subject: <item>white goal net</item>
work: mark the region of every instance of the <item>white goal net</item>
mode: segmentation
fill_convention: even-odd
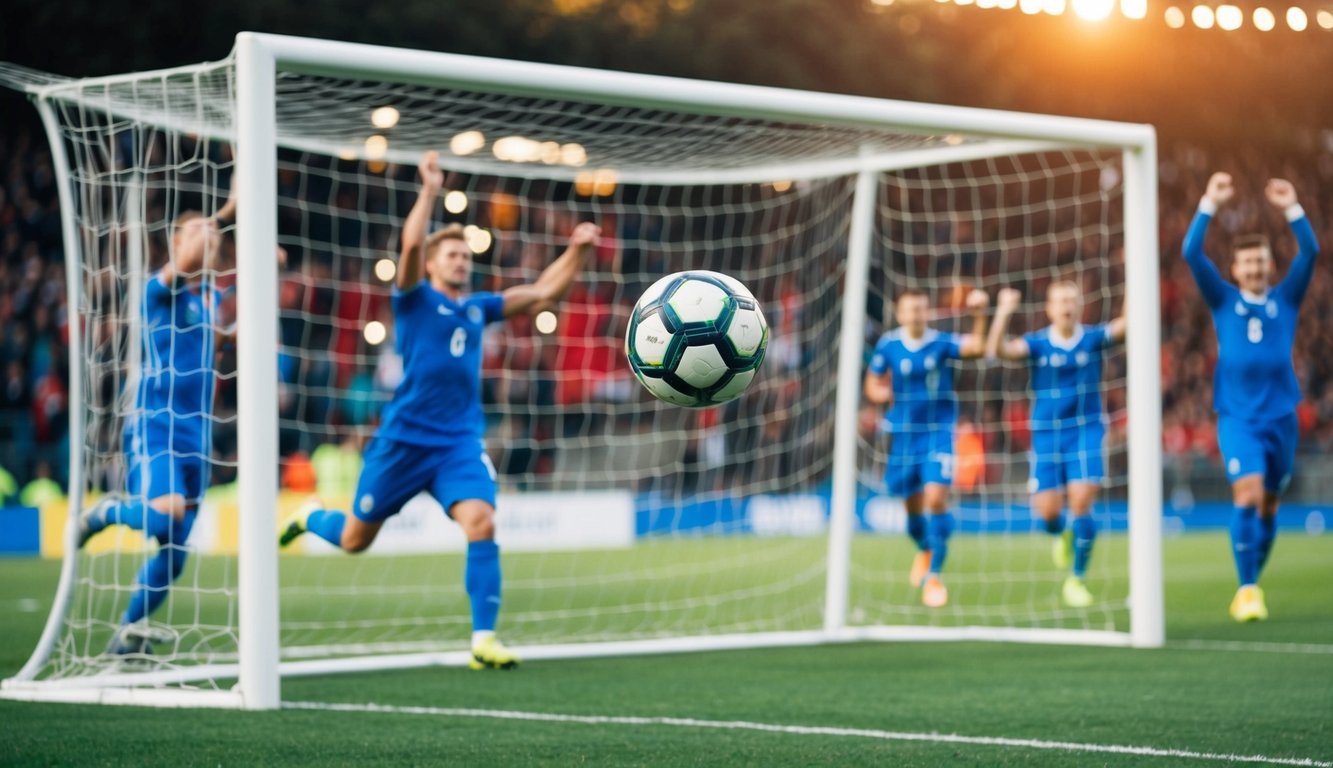
[[[237,409],[245,351],[224,342],[217,347],[208,493],[183,549],[186,567],[145,625],[153,653],[126,658],[104,653],[160,544],[140,532],[113,526],[67,557],[57,612],[34,659],[7,691],[148,684],[210,689],[231,684],[239,658],[241,520],[274,521],[312,497],[347,510],[363,447],[402,374],[389,302],[401,225],[417,194],[416,158],[437,149],[447,178],[434,225],[462,223],[475,258],[474,290],[498,290],[535,279],[580,221],[598,222],[605,235],[550,327],[523,316],[491,327],[484,341],[483,390],[488,449],[501,485],[497,521],[505,577],[500,633],[532,657],[892,636],[895,628],[1068,632],[1101,642],[1129,642],[1125,421],[1125,355],[1109,354],[1103,392],[1113,424],[1107,446],[1109,486],[1094,511],[1103,531],[1089,580],[1099,598],[1089,610],[1061,608],[1048,550],[1026,506],[1025,369],[962,362],[956,378],[964,427],[982,446],[981,466],[953,494],[958,531],[946,573],[955,592],[948,609],[926,610],[905,579],[911,552],[895,502],[882,499],[883,448],[869,407],[856,414],[864,356],[890,322],[892,298],[908,286],[929,293],[940,329],[961,330],[964,289],[1018,286],[1027,294],[1014,331],[1033,330],[1041,320],[1039,294],[1052,279],[1077,279],[1086,291],[1088,324],[1119,313],[1126,279],[1126,142],[1096,136],[1064,146],[1055,118],[1028,133],[977,129],[977,113],[926,131],[876,119],[826,118],[686,96],[715,86],[653,79],[602,82],[600,73],[333,44],[323,65],[279,66],[276,84],[276,241],[287,257],[277,276],[278,386],[268,414]],[[141,355],[143,286],[167,259],[173,223],[185,211],[217,212],[246,153],[235,130],[238,69],[234,59],[166,72],[73,82],[7,67],[0,78],[33,92],[68,175],[64,213],[82,332],[74,370],[80,393],[71,515],[104,494],[127,494],[123,424],[137,413],[133,389],[150,364]],[[308,536],[279,560],[280,658],[289,672],[461,660],[469,632],[462,535],[424,495],[391,520],[367,554],[349,557]],[[773,339],[759,376],[742,398],[719,408],[689,411],[654,400],[632,379],[622,348],[629,311],[643,289],[665,273],[703,268],[735,275],[757,295]],[[283,487],[264,511],[244,509],[235,490],[257,458],[240,453],[237,431],[246,418],[274,420]],[[218,330],[235,324],[236,244],[228,224],[204,286],[219,293]],[[858,174],[873,174],[874,218],[865,242],[855,243]],[[852,472],[834,466],[849,440],[859,447]],[[467,64],[482,75],[443,77],[448,64]],[[864,320],[847,286],[867,285]],[[773,92],[727,86],[739,94],[785,101]],[[845,523],[857,531],[850,546],[837,533]],[[832,619],[828,599],[847,603]]]

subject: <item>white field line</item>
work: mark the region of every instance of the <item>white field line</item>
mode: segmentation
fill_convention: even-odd
[[[1305,655],[1333,655],[1333,644],[1264,642],[1258,641],[1236,641],[1201,639],[1167,640],[1166,647],[1176,649],[1233,652],[1251,652]]]
[[[463,718],[477,718],[598,725],[659,726],[701,729],[736,730],[809,736],[845,737],[899,741],[1009,747],[1013,748],[1177,758],[1230,763],[1249,763],[1320,768],[1333,768],[1333,763],[1305,758],[1292,758],[1214,753],[1144,746],[1116,745],[933,733],[900,732],[872,729],[790,725],[736,721],[703,720],[687,718],[579,715],[499,710],[314,702],[283,702],[284,709],[369,713],[418,715]]]

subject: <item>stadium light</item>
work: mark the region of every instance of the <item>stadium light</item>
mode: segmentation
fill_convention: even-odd
[[[992,9],[996,7],[998,3],[997,0],[976,0],[977,7],[983,9]]]
[[[587,156],[586,151],[582,145],[577,143],[567,143],[560,146],[560,161],[563,165],[575,167],[580,167],[587,163]]]
[[[373,160],[382,160],[387,154],[388,146],[388,142],[387,138],[381,135],[376,134],[370,136],[365,140],[364,145],[365,153],[367,158]]]
[[[1201,29],[1211,29],[1215,23],[1215,14],[1211,7],[1203,5],[1197,5],[1192,9],[1191,18],[1195,26]]]
[[[1276,21],[1275,17],[1271,10],[1263,7],[1255,9],[1252,16],[1254,25],[1256,29],[1266,32],[1274,29]]]
[[[772,186],[775,192],[782,193],[789,191],[793,187],[793,182],[789,180],[781,180],[772,182]]]
[[[1006,10],[1014,9],[1018,5],[1018,0],[997,0],[996,4],[998,8]]]
[[[457,134],[450,140],[450,151],[456,156],[465,156],[476,152],[485,146],[485,135],[479,131],[473,130]]]
[[[544,310],[537,315],[534,321],[535,328],[539,333],[548,335],[552,333],[556,330],[558,323],[558,318],[551,310]]]
[[[338,150],[337,155],[340,160],[347,161],[351,161],[357,159],[357,154],[355,149],[350,147],[343,147]]]
[[[974,0],[954,0],[955,3],[960,6],[964,6],[973,4]]]
[[[1216,11],[1216,20],[1218,27],[1226,31],[1233,31],[1238,29],[1243,25],[1244,15],[1242,11],[1238,6],[1232,5],[1220,5]]]
[[[1053,16],[1058,16],[1064,13],[1066,9],[1066,0],[1042,0],[1042,10],[1046,13]]]
[[[383,323],[377,320],[373,320],[366,325],[363,331],[364,338],[371,346],[376,346],[384,342],[387,337],[387,330]]]
[[[1114,8],[1114,0],[1072,0],[1072,6],[1074,14],[1084,21],[1093,22],[1102,21],[1109,17]]]
[[[1024,14],[1033,15],[1040,13],[1042,9],[1042,0],[1019,0],[1019,8]]]
[[[1298,7],[1293,6],[1287,10],[1286,19],[1287,23],[1291,30],[1299,32],[1305,30],[1308,25],[1308,18],[1304,10]]]
[[[443,204],[446,211],[453,214],[459,214],[466,210],[469,202],[467,196],[464,192],[457,190],[448,192],[444,197]]]
[[[1316,18],[1318,24],[1322,29],[1329,30],[1333,30],[1333,11],[1325,10],[1321,10],[1317,12]]]
[[[1146,18],[1147,12],[1147,0],[1121,0],[1120,5],[1122,15],[1126,18],[1136,20],[1140,20]]]
[[[493,237],[489,231],[475,225],[469,225],[464,228],[464,238],[469,247],[475,254],[479,254],[489,249],[493,242]]]
[[[1166,9],[1164,16],[1165,23],[1172,29],[1181,29],[1185,24],[1186,18],[1184,12],[1179,8],[1175,6],[1171,6]]]
[[[382,258],[376,262],[374,269],[376,277],[383,282],[389,283],[395,278],[397,269],[396,264],[391,258]]]
[[[400,114],[398,110],[391,106],[385,106],[375,109],[371,114],[371,120],[372,124],[375,128],[385,130],[390,129],[396,126],[400,118]]]

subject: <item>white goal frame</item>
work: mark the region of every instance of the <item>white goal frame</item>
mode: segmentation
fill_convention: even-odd
[[[77,574],[77,554],[68,546],[56,600],[40,643],[25,668],[0,688],[0,698],[181,706],[278,708],[281,676],[465,662],[464,653],[436,653],[313,661],[279,662],[278,566],[273,489],[278,486],[277,381],[277,270],[271,256],[277,241],[275,78],[280,71],[364,79],[385,77],[435,86],[726,116],[890,130],[920,135],[962,134],[986,141],[816,162],[678,174],[664,172],[641,180],[664,184],[735,183],[855,175],[837,375],[832,498],[823,627],[817,631],[764,633],[542,646],[520,649],[527,659],[541,659],[878,640],[975,640],[1159,647],[1165,642],[1161,556],[1161,481],[1156,136],[1152,126],[927,104],[614,72],[255,33],[240,33],[235,48],[237,192],[237,249],[239,452],[245,466],[239,474],[239,663],[177,670],[150,681],[120,676],[41,683],[33,681],[57,640]],[[1029,152],[1093,148],[1123,152],[1124,222],[1127,346],[1130,632],[972,627],[848,627],[850,554],[856,503],[857,423],[878,173]],[[71,307],[76,307],[80,241],[73,221],[74,184],[50,98],[53,85],[28,84],[47,129],[61,198]],[[134,687],[210,678],[240,680],[232,691]],[[71,398],[78,398],[82,377],[78,323],[71,323]],[[81,506],[80,460],[71,461],[71,521]],[[83,410],[70,408],[72,452],[84,443]]]

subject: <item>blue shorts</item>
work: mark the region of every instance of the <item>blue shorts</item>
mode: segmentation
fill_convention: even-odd
[[[1083,427],[1033,431],[1030,459],[1031,472],[1028,485],[1030,494],[1062,488],[1073,482],[1100,484],[1105,475],[1103,451],[1102,447],[1105,429],[1100,423]]]
[[[428,491],[442,506],[448,515],[454,503],[474,499],[483,501],[494,507],[496,502],[495,470],[480,440],[468,440],[453,446],[420,446],[377,436],[369,444],[363,457],[363,465],[353,503],[353,513],[363,522],[381,522],[398,513],[409,500],[422,491]]]
[[[1240,477],[1262,473],[1265,490],[1276,495],[1284,492],[1291,479],[1299,435],[1298,418],[1292,414],[1274,421],[1258,423],[1226,415],[1218,415],[1218,440],[1229,480],[1234,483]]]
[[[952,426],[941,427],[892,435],[885,473],[885,482],[889,496],[906,498],[921,492],[926,484],[952,485],[954,461],[954,436]]]
[[[210,477],[211,467],[205,451],[185,452],[174,451],[166,445],[143,439],[132,433],[127,433],[124,438],[124,452],[127,462],[126,490],[128,495],[146,502],[172,494],[181,494],[188,504],[196,505],[201,502]]]

